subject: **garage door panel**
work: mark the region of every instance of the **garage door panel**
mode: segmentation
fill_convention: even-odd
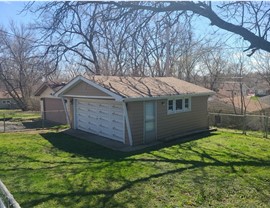
[[[80,113],[84,114],[88,112],[88,109],[83,107],[79,107],[78,109]]]
[[[87,121],[88,117],[87,113],[79,113],[78,115],[81,120],[83,120]]]
[[[88,129],[88,125],[84,124],[80,124],[79,123],[78,128],[82,130],[87,130]]]
[[[121,103],[112,102],[108,103],[98,103],[97,101],[85,100],[78,100],[76,109],[77,119],[77,128],[85,131],[103,136],[115,140],[123,142],[124,140],[124,125],[123,112],[123,108]]]

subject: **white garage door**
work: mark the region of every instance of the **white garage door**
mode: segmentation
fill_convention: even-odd
[[[76,123],[77,129],[103,136],[111,139],[119,141],[124,142],[124,123],[123,108],[122,103],[111,101],[98,102],[94,100],[86,100],[78,99],[76,103]]]

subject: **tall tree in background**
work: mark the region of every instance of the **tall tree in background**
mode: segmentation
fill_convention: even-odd
[[[119,9],[127,9],[122,14],[123,18],[127,13],[139,10],[144,10],[156,13],[165,13],[169,15],[175,12],[181,13],[186,12],[191,15],[197,15],[206,18],[210,21],[210,24],[227,31],[240,36],[245,40],[249,42],[250,46],[245,51],[251,52],[247,55],[251,56],[256,51],[260,49],[270,52],[269,32],[270,28],[270,22],[269,15],[270,3],[266,1],[244,1],[226,2],[224,3],[220,2],[202,1],[197,2],[189,1],[174,2],[109,2]]]
[[[155,76],[173,75],[191,82],[197,75],[194,71],[202,51],[196,42],[198,42],[191,33],[185,39],[186,33],[177,32],[178,37],[173,35],[176,26],[185,25],[184,19],[190,21],[195,16],[208,19],[210,24],[243,38],[249,45],[246,50],[250,56],[260,49],[270,53],[270,45],[268,36],[270,25],[269,13],[270,3],[266,2],[204,2],[181,1],[177,2],[63,2],[29,3],[25,8],[38,14],[41,20],[37,26],[42,35],[41,45],[47,49],[45,54],[51,54],[58,63],[64,60],[70,61],[70,57],[79,66],[94,74],[104,74],[121,75],[130,74],[138,76],[150,75]],[[182,48],[174,53],[177,46]],[[174,45],[174,37],[178,38]],[[185,40],[183,45],[181,40]]]
[[[136,11],[129,13],[122,19],[122,15],[125,10],[120,9],[111,4],[105,4],[93,2],[51,2],[39,4],[34,11],[42,16],[41,20],[35,27],[42,36],[40,44],[47,49],[45,55],[54,54],[55,60],[60,61],[65,60],[83,68],[91,74],[118,75],[149,76],[171,76],[176,74],[176,69],[181,61],[181,56],[187,51],[183,49],[191,45],[190,40],[191,28],[187,30],[186,19],[178,14],[162,15],[147,11]]]
[[[33,35],[30,30],[23,25],[17,26],[11,22],[10,28],[11,33],[3,32],[5,31],[3,27],[1,28],[0,37],[0,81],[5,85],[5,89],[8,93],[15,101],[19,107],[23,110],[29,110],[32,104],[31,101],[31,97],[33,93],[34,86],[43,78],[44,74],[49,73],[49,63],[44,61],[44,59],[38,56],[38,50],[34,46],[34,39]]]
[[[262,80],[264,80],[269,86],[270,88],[270,54],[265,52],[262,52],[257,54],[253,57],[254,59],[253,66],[256,70],[260,76]]]
[[[98,22],[102,17],[101,13],[102,9],[102,5],[96,4],[85,4],[82,2],[50,2],[41,4],[34,12],[41,14],[41,20],[35,25],[35,29],[37,29],[41,35],[40,41],[40,45],[46,49],[45,55],[52,55],[55,57],[55,61],[59,62],[62,60],[68,60],[72,56],[73,61],[82,67],[95,74],[100,74],[100,67],[98,59],[96,46],[100,45],[98,37],[100,33],[100,29]]]
[[[221,47],[217,46],[214,46],[209,48],[207,52],[203,53],[199,67],[200,68],[201,74],[204,78],[204,86],[214,91],[218,91],[219,86],[218,86],[221,81],[222,76],[226,73],[226,69],[228,64],[228,62],[225,58],[224,51]]]

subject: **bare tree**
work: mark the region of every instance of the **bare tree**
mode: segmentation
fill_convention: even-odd
[[[41,39],[41,45],[46,48],[46,55],[50,54],[59,62],[64,60],[70,62],[72,56],[72,64],[76,63],[77,67],[86,68],[88,72],[96,74],[119,75],[130,74],[136,76],[179,76],[181,65],[185,61],[185,69],[180,71],[185,73],[185,79],[191,81],[190,76],[191,72],[194,68],[197,59],[193,58],[196,42],[193,37],[190,25],[187,24],[187,18],[178,13],[166,14],[156,14],[155,12],[140,10],[136,10],[126,13],[126,8],[120,9],[113,4],[102,2],[50,2],[39,4],[34,10],[31,2],[27,7],[41,16],[41,21],[35,26],[43,35]],[[193,50],[187,55],[185,54]],[[125,18],[122,18],[124,13]]]
[[[237,59],[235,63],[228,66],[233,68],[233,74],[231,74],[231,79],[235,81],[231,82],[233,83],[231,87],[229,98],[234,108],[235,114],[239,114],[244,115],[246,114],[248,104],[250,103],[250,99],[247,99],[247,91],[246,86],[243,81],[248,72],[247,66],[245,60],[242,56],[236,57],[236,59]],[[236,109],[240,109],[240,113],[238,110]]]
[[[33,11],[41,14],[43,24],[39,23],[36,28],[43,32],[42,45],[46,47],[46,54],[52,54],[57,61],[66,61],[77,67],[80,72],[84,67],[89,73],[109,75],[158,76],[175,76],[190,82],[194,82],[199,77],[198,70],[195,70],[201,57],[207,52],[201,42],[195,39],[189,19],[185,12],[172,12],[168,11],[163,13],[135,8],[134,10],[124,4],[101,2],[51,2],[41,4]],[[151,5],[162,5],[159,3],[148,3]],[[141,4],[133,3],[132,7]]]
[[[96,36],[100,33],[97,23],[101,17],[102,5],[96,4],[84,4],[81,2],[51,2],[38,5],[40,6],[34,10],[34,12],[39,13],[41,17],[41,21],[36,24],[34,28],[42,35],[40,39],[40,45],[46,48],[45,55],[51,55],[55,57],[55,61],[59,63],[60,61],[65,60],[75,56],[79,58],[73,60],[82,67],[95,74],[100,74],[100,69],[96,49],[99,40]]]
[[[191,15],[195,14],[206,18],[214,25],[222,29],[238,35],[251,44],[245,51],[250,51],[249,57],[257,50],[261,49],[270,53],[270,43],[268,39],[268,35],[270,27],[270,20],[268,17],[270,7],[270,3],[261,1],[262,2],[243,1],[219,3],[206,2],[198,1],[200,2],[186,1],[180,1],[178,2],[108,2],[117,8],[126,9],[122,14],[123,18],[128,12],[132,12],[136,10],[145,10],[157,13],[166,13],[169,15],[174,12],[179,12],[180,15],[186,12]]]
[[[253,57],[254,59],[253,66],[256,70],[258,73],[259,77],[266,82],[269,86],[270,88],[270,54],[269,54],[265,52],[261,52],[257,54]]]
[[[224,57],[226,57],[223,53],[222,49],[218,46],[212,46],[214,47],[210,47],[208,51],[201,56],[201,64],[199,65],[201,73],[201,75],[205,78],[204,81],[204,86],[212,90],[217,91],[218,89],[218,85],[221,81],[221,79],[225,72],[227,67],[228,61],[226,61]]]
[[[1,30],[0,37],[0,81],[4,84],[5,88],[8,93],[15,101],[19,107],[23,110],[28,110],[31,106],[31,96],[33,92],[34,86],[42,79],[44,74],[49,72],[49,63],[39,57],[37,48],[33,47],[34,43],[34,38],[32,32],[23,25],[17,27],[15,24],[11,23],[10,27],[11,33],[4,32],[5,30],[2,26]]]
[[[197,73],[195,69],[195,68],[199,62],[203,54],[206,52],[201,41],[194,40],[192,30],[191,32],[190,28],[187,34],[187,40],[185,45],[184,43],[182,50],[183,50],[182,54],[179,58],[179,63],[177,71],[177,77],[181,79],[183,79],[189,82],[196,82],[195,78]]]

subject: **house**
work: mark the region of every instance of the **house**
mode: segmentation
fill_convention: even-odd
[[[253,90],[252,90],[244,83],[231,81],[227,81],[220,84],[218,91],[219,94],[226,97],[241,96],[241,88],[242,90],[242,95],[245,96],[246,96],[253,92]]]
[[[60,97],[55,97],[53,94],[60,89],[66,84],[64,83],[51,83],[45,82],[35,91],[34,96],[39,99],[40,99],[40,109],[42,116],[43,119],[60,124],[66,124],[67,122],[66,115],[64,109],[63,101]]]
[[[18,109],[18,106],[14,99],[9,95],[7,91],[3,90],[0,90],[0,109]]]
[[[269,83],[266,82],[262,80],[261,82],[257,83],[256,84],[255,91],[255,95],[259,97],[267,96],[270,95],[270,88]]]
[[[217,94],[209,98],[208,103],[208,111],[212,113],[235,114],[241,114],[241,106],[243,105],[242,109],[245,109],[247,114],[256,114],[260,115],[266,112],[270,112],[270,103],[268,104],[265,103],[260,101],[260,100],[255,97],[251,97],[247,96],[243,97],[242,102],[240,96],[236,96],[232,98],[230,97],[226,97],[217,93]]]
[[[219,94],[217,94],[209,98],[208,102],[209,120],[210,125],[217,126],[225,128],[233,128],[242,129],[243,125],[244,119],[246,119],[245,124],[246,122],[246,128],[250,130],[262,130],[265,121],[263,115],[270,115],[270,105],[262,102],[256,97],[252,97],[246,96],[241,98],[240,96],[235,97],[231,98],[225,97]],[[242,115],[245,114],[245,116]]]
[[[87,78],[79,76],[72,80],[53,95],[65,99],[65,104],[64,108],[67,114],[68,120],[72,128],[99,135],[132,146],[152,142],[158,140],[165,140],[178,137],[180,135],[189,132],[208,129],[208,121],[207,102],[208,96],[213,94],[212,91],[196,85],[171,77],[130,77],[108,76],[94,76]]]

